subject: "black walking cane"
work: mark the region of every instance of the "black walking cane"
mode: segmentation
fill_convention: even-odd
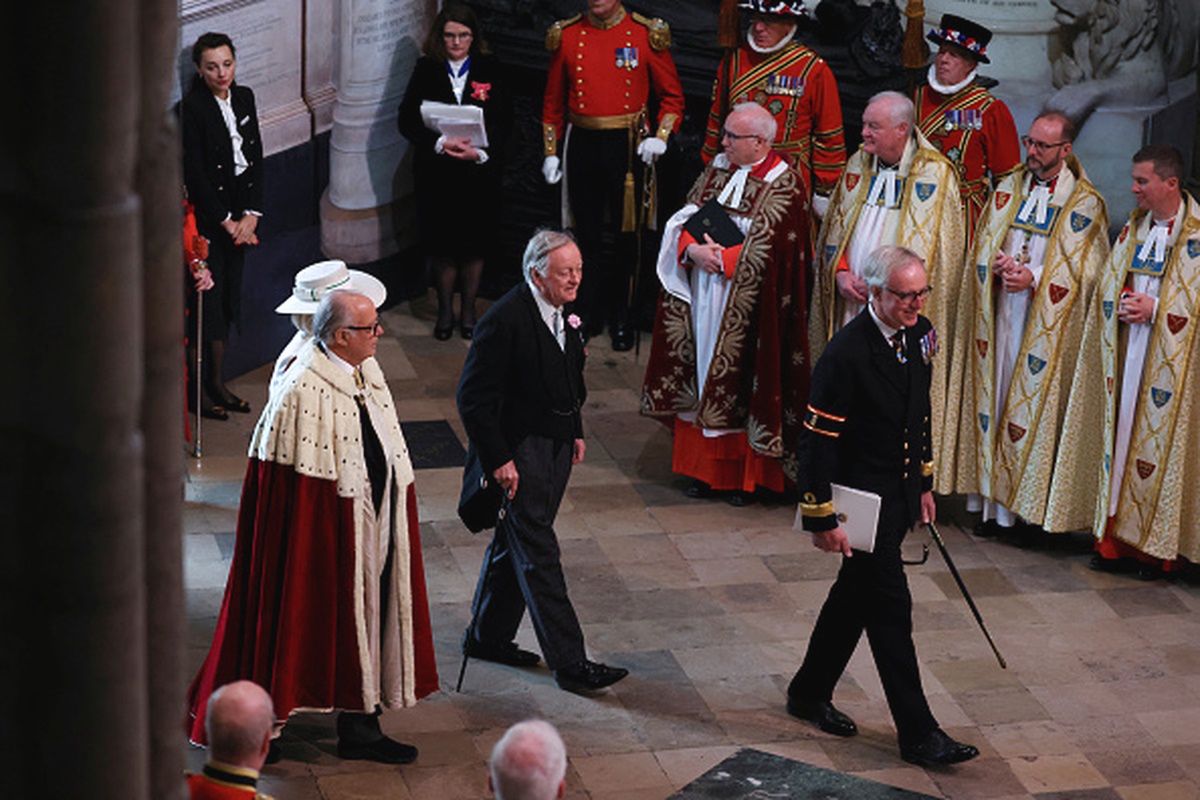
[[[975,603],[957,569],[936,527],[931,521],[926,524],[949,570],[968,605],[1002,669],[1007,669],[1007,663],[999,651],[990,634]]]
[[[492,542],[488,545],[482,567],[482,573],[473,598],[471,619],[464,637],[462,658],[455,691],[460,694],[469,657],[467,647],[475,629],[481,605],[483,589],[487,584],[491,569],[495,537]],[[499,528],[507,514],[510,501],[506,493],[503,498],[501,506],[497,513],[496,529]]]

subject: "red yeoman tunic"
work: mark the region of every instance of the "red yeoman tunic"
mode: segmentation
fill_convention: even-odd
[[[992,190],[999,180],[1022,162],[1018,137],[1012,114],[1006,105],[981,86],[973,82],[951,95],[939,93],[927,84],[918,87],[914,98],[918,127],[931,144],[953,163],[958,175],[964,209],[967,215],[967,247],[971,245],[975,228]]]
[[[364,388],[311,342],[304,347],[272,393],[253,434],[239,512],[234,556],[210,651],[188,691],[190,739],[205,743],[204,719],[208,698],[215,689],[233,680],[248,679],[264,687],[272,697],[277,718],[284,719],[295,709],[373,710],[376,706],[407,707],[438,688],[411,465],[387,383],[374,358],[361,365]],[[387,479],[378,509],[371,495],[356,394],[361,397],[387,461]]]
[[[723,119],[736,104],[753,101],[770,111],[778,125],[774,149],[791,160],[805,180],[809,193],[830,195],[846,162],[843,122],[837,85],[832,71],[823,59],[807,47],[793,41],[773,53],[759,54],[744,44],[719,64],[701,157],[706,164],[720,151]]]

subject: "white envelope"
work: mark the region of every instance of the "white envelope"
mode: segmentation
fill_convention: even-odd
[[[882,498],[877,494],[833,483],[831,487],[831,499],[839,524],[847,535],[851,548],[869,553],[873,552]],[[798,507],[793,528],[802,530],[802,514]]]

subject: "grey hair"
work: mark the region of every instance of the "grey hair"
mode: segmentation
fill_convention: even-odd
[[[338,290],[329,293],[322,298],[312,318],[312,333],[315,338],[326,346],[330,344],[334,333],[339,329],[349,324],[350,313],[348,298],[359,294],[346,290]]]
[[[762,106],[753,102],[742,102],[733,106],[730,115],[737,114],[747,114],[747,123],[751,133],[761,137],[768,143],[774,142],[778,128],[778,124],[774,116]]]
[[[899,92],[889,90],[877,93],[869,99],[868,106],[881,102],[886,103],[889,110],[889,118],[893,125],[907,124],[911,132],[915,126],[915,108],[912,100]]]
[[[313,331],[313,314],[292,313],[291,316],[291,322],[296,330],[307,335],[312,335]]]
[[[264,689],[249,681],[240,680],[220,687],[209,697],[205,718],[205,727],[212,755],[215,759],[237,765],[244,759],[255,756],[260,750],[265,736],[270,733],[275,721],[274,708],[270,697]]]
[[[565,775],[566,765],[565,745],[554,726],[543,720],[536,719],[519,722],[510,727],[493,748],[489,762],[493,790],[497,800],[554,800]]]
[[[526,280],[532,283],[532,273],[536,272],[539,276],[543,277],[547,274],[550,253],[562,247],[575,242],[574,236],[567,232],[543,228],[537,230],[530,239],[525,249],[522,261],[523,273]]]
[[[898,246],[882,246],[871,252],[867,257],[863,265],[861,276],[869,288],[881,289],[886,286],[891,276],[898,268],[912,262],[916,262],[924,266],[924,261],[917,253],[910,249]]]

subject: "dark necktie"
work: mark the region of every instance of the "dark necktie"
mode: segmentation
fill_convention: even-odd
[[[900,329],[890,338],[897,360],[901,364],[906,364],[908,359],[905,351],[904,338],[904,329]]]

